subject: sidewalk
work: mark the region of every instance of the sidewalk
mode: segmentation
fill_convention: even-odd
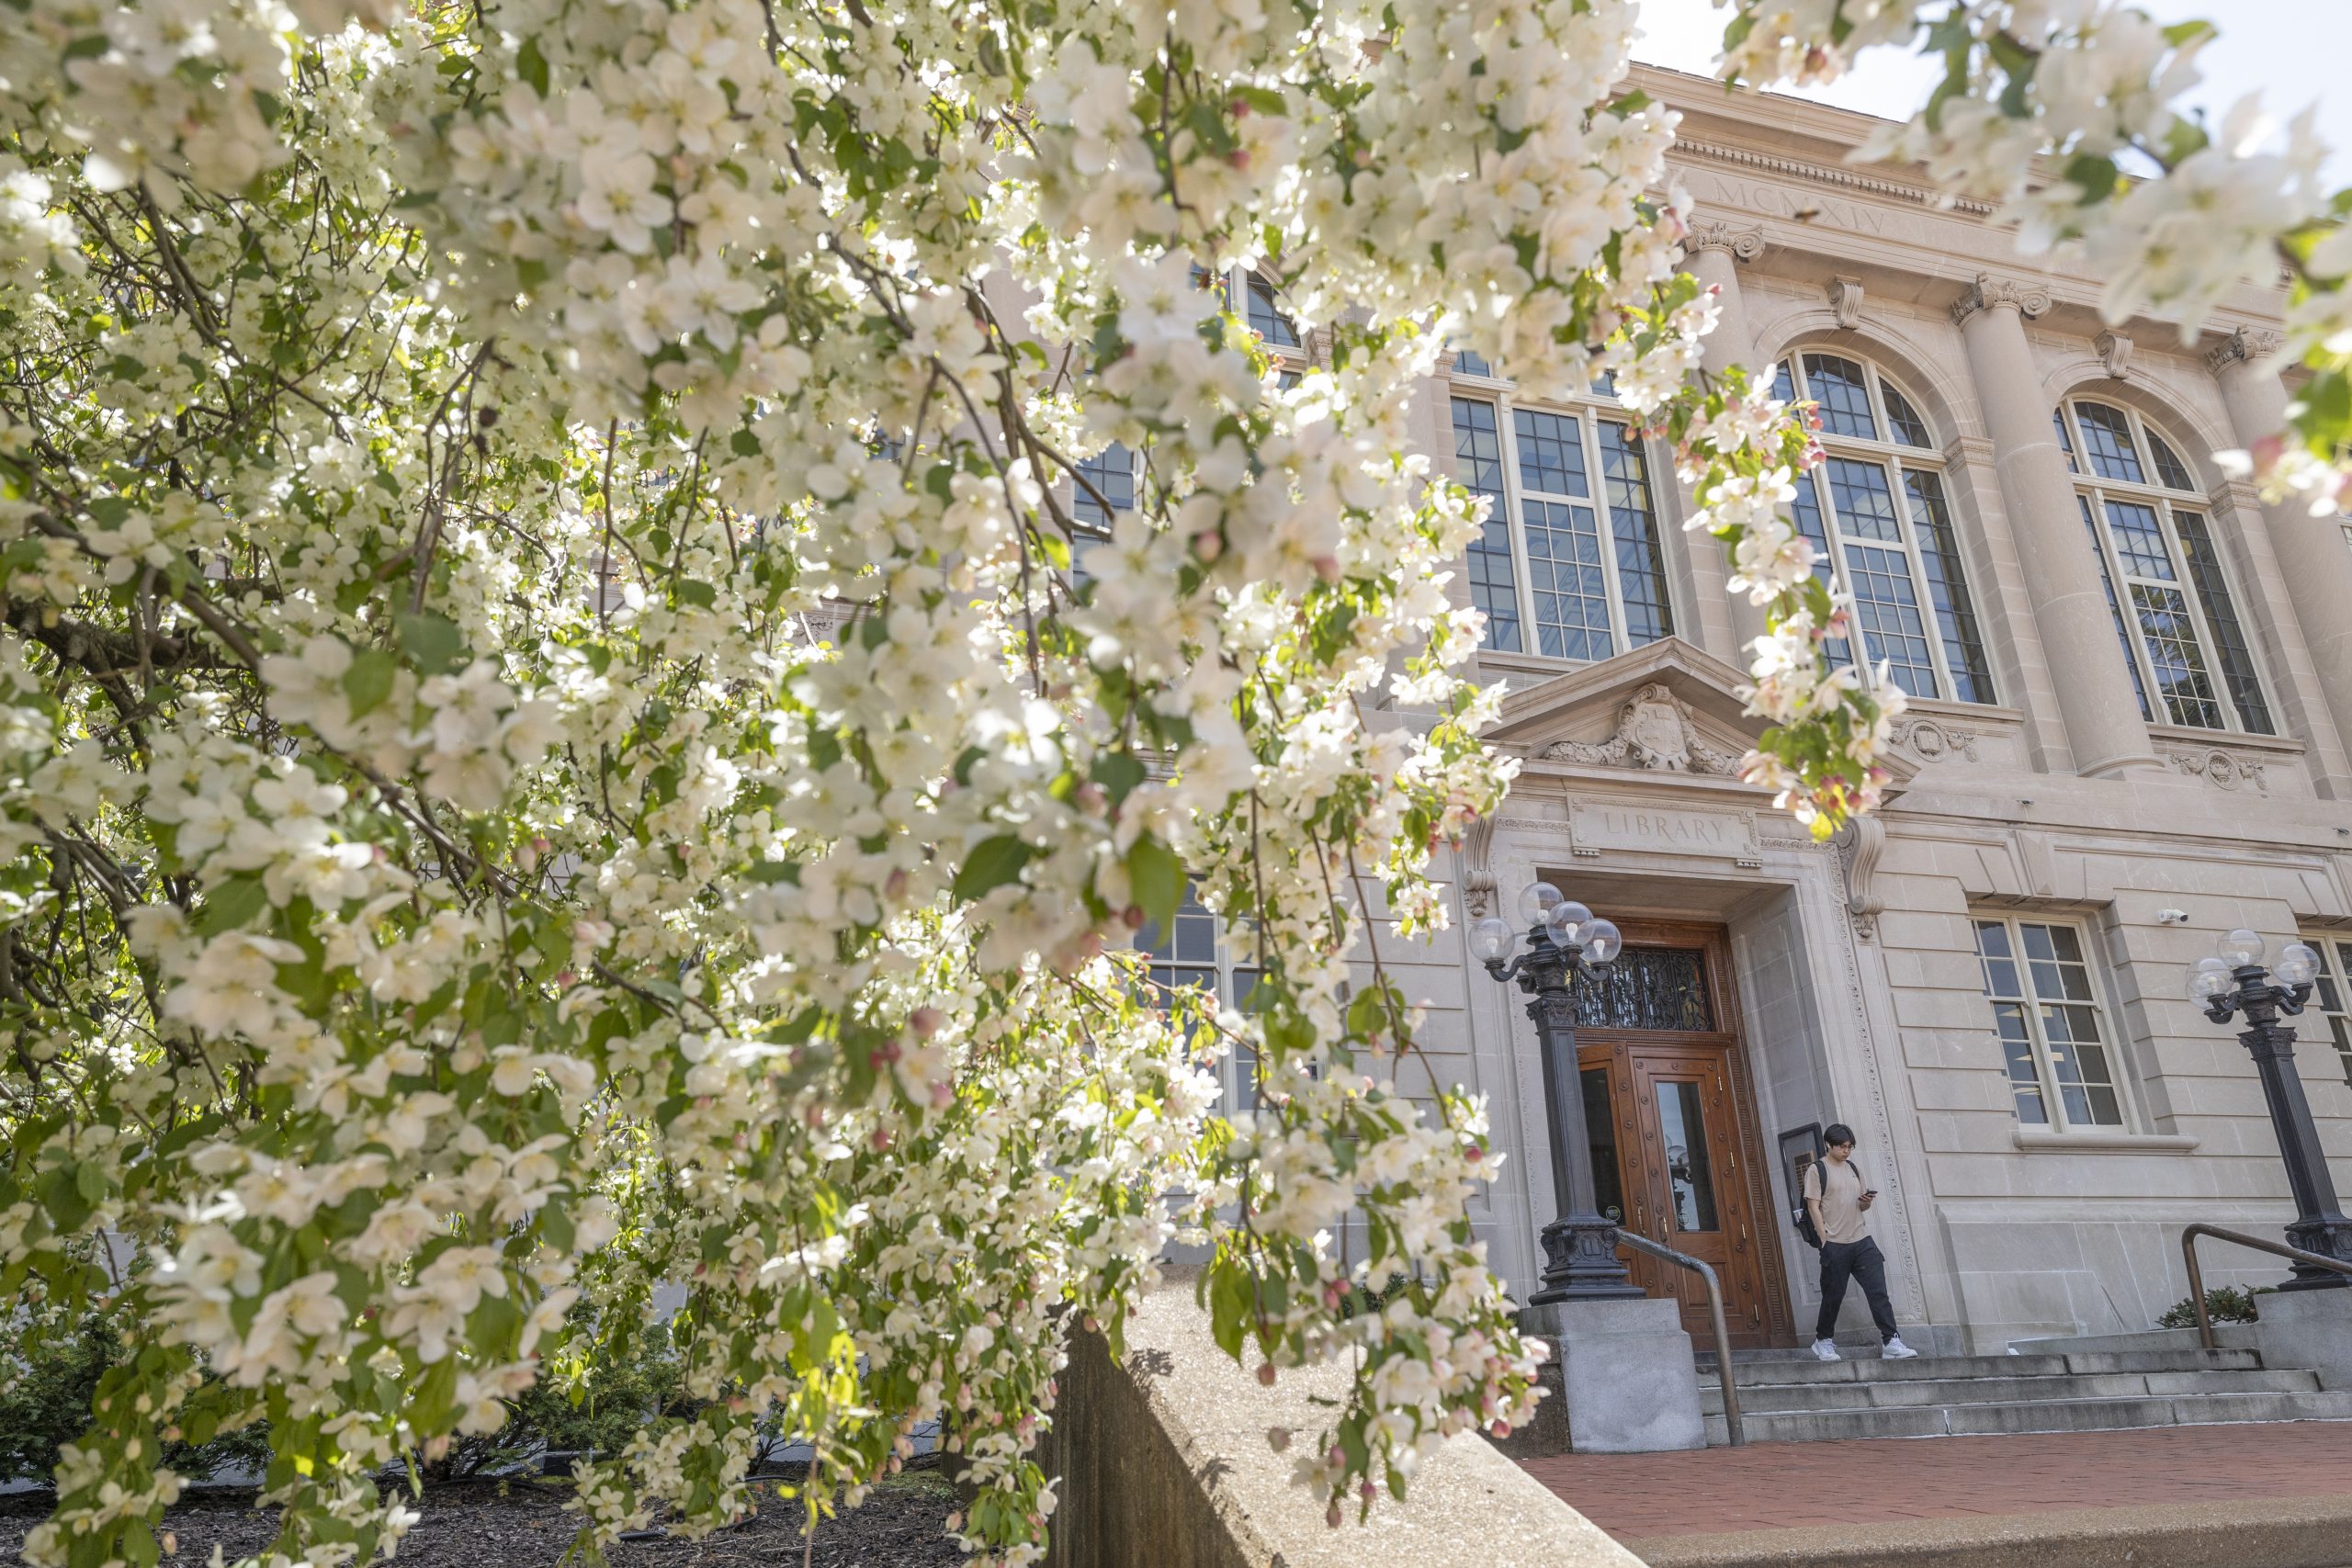
[[[1781,1444],[1646,1455],[1566,1455],[1521,1461],[1527,1472],[1622,1542],[1679,1536],[2188,1504],[2352,1495],[2352,1421],[2162,1427],[2140,1430]]]

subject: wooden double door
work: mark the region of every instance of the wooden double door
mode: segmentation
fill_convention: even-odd
[[[1710,1263],[1719,1275],[1732,1342],[1742,1348],[1793,1344],[1766,1166],[1742,1051],[1726,942],[1721,927],[1624,920],[1625,951],[1612,974],[1580,1001],[1578,1061],[1600,1210],[1625,1228]],[[1679,1298],[1686,1328],[1702,1348],[1712,1342],[1705,1288],[1697,1274],[1625,1248],[1620,1251],[1634,1280],[1653,1295]]]

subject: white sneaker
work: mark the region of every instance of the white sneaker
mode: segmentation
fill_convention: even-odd
[[[1898,1336],[1888,1339],[1883,1347],[1882,1358],[1885,1359],[1915,1359],[1919,1353],[1905,1345]]]
[[[1841,1358],[1832,1339],[1817,1339],[1811,1347],[1812,1352],[1818,1360],[1831,1362],[1839,1361]],[[1911,1354],[1906,1350],[1904,1354]]]

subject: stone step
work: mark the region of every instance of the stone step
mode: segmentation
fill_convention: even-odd
[[[2170,1371],[2255,1370],[2263,1365],[2257,1354],[2246,1349],[2223,1349],[2209,1352],[2192,1348],[2184,1350],[2104,1351],[2059,1354],[1917,1358],[1893,1361],[1871,1355],[1824,1363],[1801,1351],[1749,1359],[1736,1352],[1734,1359],[1735,1380],[1744,1383],[1852,1382],[1891,1381],[1928,1381]],[[1716,1379],[1712,1357],[1700,1363],[1702,1383]]]
[[[1744,1435],[1749,1442],[1831,1440],[2135,1428],[2164,1426],[2309,1420],[2352,1421],[2352,1392],[2332,1393],[2233,1393],[1865,1408],[1843,1410],[1743,1414]],[[1723,1416],[1706,1416],[1710,1443],[1727,1442]]]
[[[2256,1369],[2137,1371],[2089,1374],[1793,1382],[1738,1381],[1742,1411],[1756,1414],[1996,1404],[2217,1393],[2297,1393],[2320,1392],[2318,1375],[2308,1371]],[[1709,1415],[1722,1412],[1721,1384],[1710,1378],[1701,1382],[1702,1410]]]

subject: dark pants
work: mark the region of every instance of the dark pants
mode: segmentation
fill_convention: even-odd
[[[1826,1243],[1821,1249],[1821,1303],[1816,1325],[1816,1340],[1832,1338],[1849,1278],[1860,1282],[1883,1342],[1897,1337],[1897,1324],[1886,1287],[1884,1258],[1873,1238],[1867,1236],[1856,1243]]]

